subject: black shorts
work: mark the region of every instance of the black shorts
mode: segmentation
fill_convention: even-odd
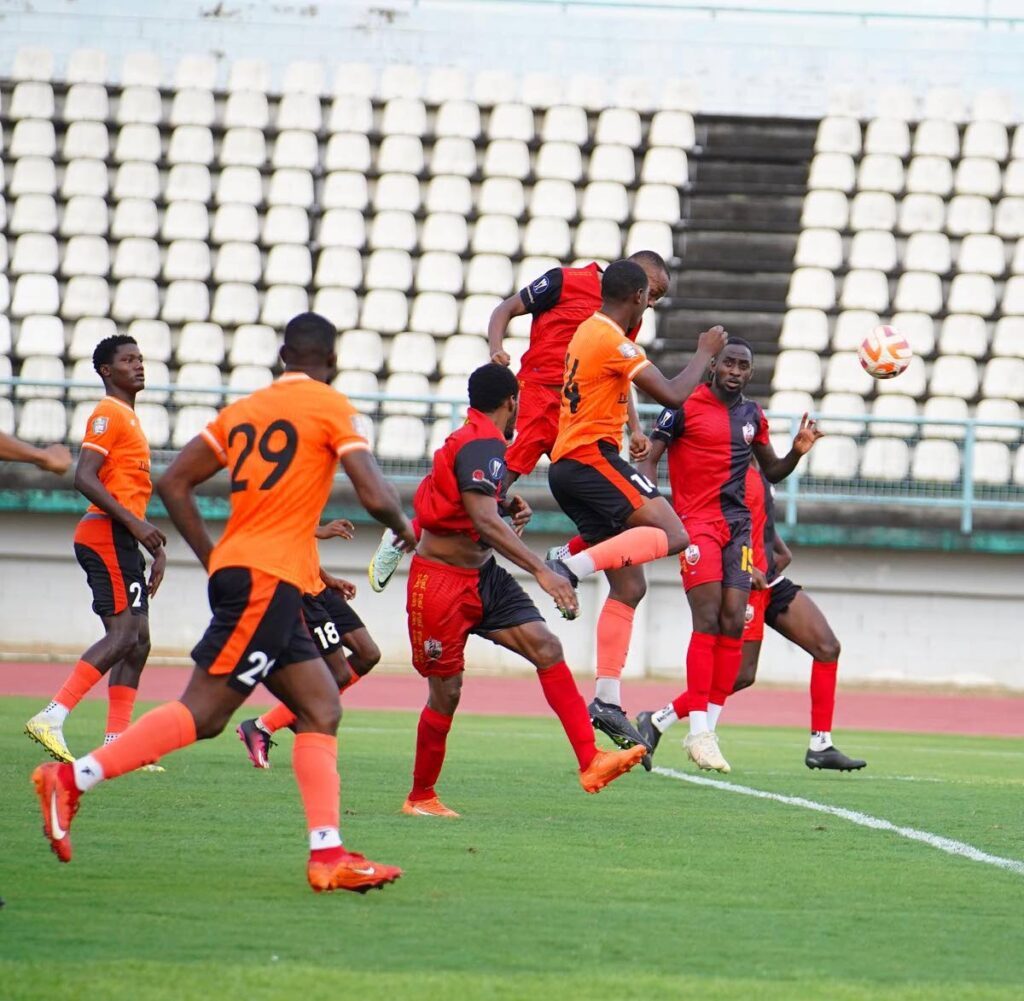
[[[146,565],[137,541],[122,524],[104,515],[88,514],[78,524],[74,537],[74,549],[77,560],[84,570],[93,596],[92,610],[99,616],[107,617],[122,613],[127,607],[133,615],[148,615],[148,589],[146,581]]]
[[[621,457],[614,444],[608,441],[601,441],[573,451],[572,456],[560,459],[550,465],[548,473],[549,486],[552,494],[563,511],[573,522],[584,540],[592,544],[618,534],[625,528],[628,518],[648,501],[659,496],[658,488]]]
[[[302,595],[297,587],[257,569],[241,567],[225,567],[214,572],[209,581],[208,594],[213,617],[202,638],[191,652],[196,665],[213,675],[230,675],[228,684],[237,691],[249,693],[271,673],[293,663],[319,659],[321,655],[310,634],[302,614]]]
[[[303,614],[310,632],[318,644],[322,655],[327,656],[341,649],[345,635],[365,627],[361,619],[339,592],[330,588],[326,588],[317,595],[303,594]]]
[[[794,599],[802,588],[788,578],[783,577],[769,589],[769,600],[765,613],[765,622],[769,627],[774,628],[778,617],[787,611]]]

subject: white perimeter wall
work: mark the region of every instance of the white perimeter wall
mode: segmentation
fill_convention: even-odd
[[[843,645],[841,672],[845,680],[988,685],[1024,689],[1024,656],[1019,634],[1024,615],[1018,560],[1002,556],[808,548],[798,551],[790,575],[805,586],[826,613]],[[92,614],[84,574],[74,560],[71,541],[76,520],[73,516],[0,514],[0,656],[74,657],[101,634],[99,622]],[[648,568],[649,593],[638,614],[628,673],[681,678],[691,622],[673,559]],[[405,579],[399,576],[382,596],[370,592],[364,571],[378,535],[370,526],[360,526],[355,542],[332,541],[322,545],[322,556],[329,569],[354,581],[360,589],[355,605],[383,650],[385,664],[401,667],[409,663],[404,609]],[[168,573],[150,612],[154,651],[160,657],[185,658],[208,621],[204,573],[168,525],[162,525],[172,538]],[[529,587],[566,647],[567,660],[578,673],[590,674],[594,664],[594,631],[601,598],[600,581],[582,588],[583,616],[574,623],[563,622],[530,580]],[[760,677],[767,681],[804,683],[808,676],[808,656],[769,630],[762,654]],[[474,636],[467,659],[471,671],[523,671],[525,662]],[[540,552],[554,540],[535,534],[528,541]]]

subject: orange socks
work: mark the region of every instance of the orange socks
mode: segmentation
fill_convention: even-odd
[[[109,685],[108,690],[108,711],[106,729],[106,736],[108,741],[117,737],[129,727],[132,713],[137,694],[137,689],[123,685]]]
[[[640,526],[628,529],[618,535],[594,545],[585,551],[569,557],[563,561],[577,577],[584,577],[599,571],[618,569],[630,565],[639,565],[665,557],[669,553],[668,537],[662,529],[651,526]]]
[[[596,674],[598,678],[620,678],[624,667],[630,643],[635,612],[634,608],[609,597],[603,605],[597,624],[597,633]]]
[[[89,690],[96,685],[103,675],[98,669],[84,660],[79,660],[62,687],[55,696],[53,701],[58,703],[69,710],[74,709]]]
[[[309,832],[321,830],[337,832],[340,812],[340,779],[337,768],[337,736],[311,732],[303,732],[296,735],[292,755],[293,768],[306,815]],[[325,843],[322,847],[334,847]]]
[[[158,760],[167,754],[196,741],[196,731],[194,719],[189,711],[181,702],[173,701],[162,705],[146,713],[124,731],[117,740],[93,752],[91,756],[99,765],[104,779],[111,779]]]
[[[291,725],[296,719],[295,715],[284,703],[279,703],[258,718],[258,726],[270,735],[278,730]]]

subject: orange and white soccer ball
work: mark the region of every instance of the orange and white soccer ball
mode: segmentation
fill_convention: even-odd
[[[875,327],[859,346],[858,357],[863,368],[875,379],[888,379],[896,377],[906,370],[913,357],[912,349],[906,339],[893,327],[886,325],[880,325]]]

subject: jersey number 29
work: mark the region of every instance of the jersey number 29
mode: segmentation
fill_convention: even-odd
[[[238,437],[245,439],[231,472],[231,493],[247,490],[250,482],[240,474],[254,447],[258,447],[259,455],[274,467],[259,486],[259,490],[269,490],[281,479],[294,459],[298,445],[298,435],[293,423],[279,418],[267,426],[257,443],[257,430],[251,423],[241,423],[232,428],[228,436],[228,447],[231,448]]]

